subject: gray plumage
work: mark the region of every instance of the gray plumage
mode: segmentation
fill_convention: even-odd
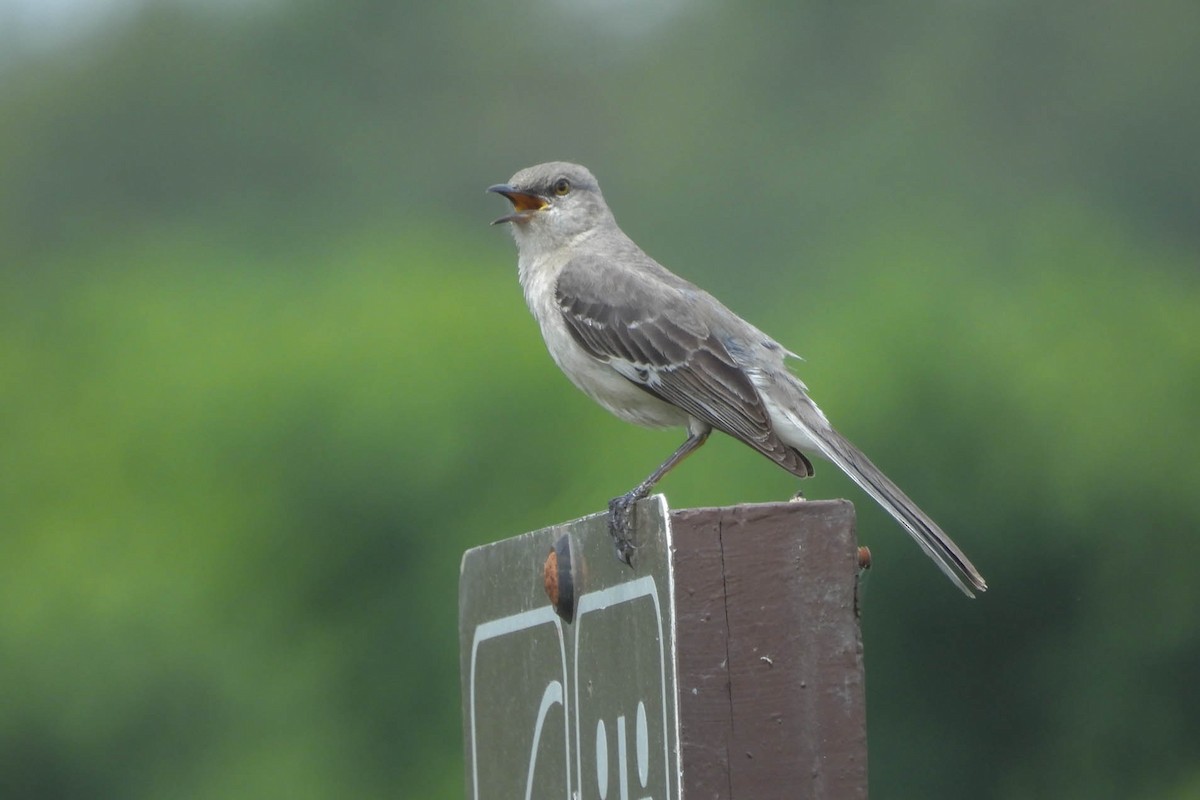
[[[515,210],[495,221],[510,223],[518,248],[518,271],[527,302],[539,325],[552,358],[575,385],[621,419],[649,427],[686,427],[690,436],[669,460],[631,492],[610,502],[610,521],[620,557],[630,560],[628,511],[667,471],[700,445],[714,428],[752,447],[800,479],[814,472],[806,453],[819,455],[835,464],[895,518],[964,593],[986,590],[986,583],[958,546],[858,449],[835,430],[784,362],[793,354],[704,291],[656,263],[619,229],[592,174],[582,166],[556,161],[519,171],[508,183],[489,187],[512,201]]]

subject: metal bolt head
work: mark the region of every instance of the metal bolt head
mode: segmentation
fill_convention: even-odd
[[[552,606],[559,617],[568,623],[572,623],[575,603],[575,580],[573,570],[574,561],[570,536],[566,533],[556,540],[543,566],[543,586]]]

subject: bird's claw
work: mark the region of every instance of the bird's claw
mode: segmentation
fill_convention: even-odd
[[[630,494],[626,494],[613,499],[609,503],[609,531],[614,540],[615,549],[618,560],[632,567],[632,560],[636,547],[632,541],[633,528],[631,518],[632,507],[638,498]]]

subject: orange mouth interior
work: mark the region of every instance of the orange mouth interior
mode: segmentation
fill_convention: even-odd
[[[525,211],[540,210],[544,208],[548,205],[544,200],[536,195],[514,192],[506,192],[505,195],[512,203],[516,211]]]

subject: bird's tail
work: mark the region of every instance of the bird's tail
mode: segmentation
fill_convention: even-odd
[[[815,431],[813,426],[806,426],[824,456],[840,468],[861,488],[877,502],[906,529],[925,552],[956,585],[969,597],[974,597],[973,590],[983,592],[987,587],[986,582],[968,558],[942,530],[893,482],[854,445],[830,426],[825,425]]]
[[[792,390],[785,403],[771,403],[775,410],[782,413],[800,442],[810,448],[815,447],[827,459],[841,469],[905,528],[923,550],[966,595],[974,598],[974,591],[986,591],[986,582],[966,556],[942,530],[894,483],[857,448],[830,425],[823,414],[808,397],[801,384],[798,380],[783,385]]]

